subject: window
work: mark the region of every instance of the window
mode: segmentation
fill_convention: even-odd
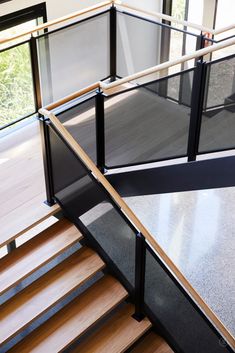
[[[23,38],[2,45],[0,48],[0,110],[0,129],[1,129],[35,113],[35,102],[33,84],[31,61],[30,48],[29,40],[28,39],[22,43]],[[8,15],[1,17],[0,34],[1,39],[31,28],[41,23],[46,22],[46,7],[44,3],[24,9]]]

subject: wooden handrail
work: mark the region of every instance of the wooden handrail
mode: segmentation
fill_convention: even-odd
[[[226,32],[230,30],[235,29],[235,23],[230,25],[229,25],[218,29],[213,31],[213,34],[216,35]]]
[[[210,28],[200,25],[188,21],[182,20],[180,20],[173,17],[172,16],[157,12],[148,10],[131,5],[125,4],[124,2],[116,0],[115,3],[115,4],[120,6],[122,8],[135,11],[140,12],[144,14],[152,17],[156,17],[170,22],[174,22],[178,24],[181,24],[186,27],[190,27],[206,33],[214,34],[214,30]]]
[[[233,39],[224,40],[223,42],[215,44],[206,48],[201,49],[185,55],[178,59],[173,60],[169,61],[163,63],[144,70],[113,82],[108,84],[103,82],[100,82],[100,86],[103,90],[108,92],[108,90],[112,88],[117,87],[125,83],[130,82],[143,77],[153,74],[185,62],[194,59],[198,58],[218,50],[228,47],[232,45],[235,45],[235,38],[231,38]]]
[[[235,340],[231,333],[226,328],[223,324],[209,307],[198,293],[192,286],[156,241],[152,235],[148,231],[121,197],[95,165],[86,153],[53,113],[43,108],[38,112],[49,119],[65,140],[73,151],[83,162],[86,166],[103,186],[115,202],[121,209],[127,217],[134,225],[138,231],[142,233],[146,240],[149,242],[156,252],[189,294],[199,306],[210,320],[215,326],[230,345],[231,347],[235,349]]]
[[[78,98],[83,95],[91,92],[96,89],[100,88],[100,86],[99,82],[97,82],[95,83],[90,85],[69,95],[61,99],[46,106],[45,109],[50,110],[52,110],[64,104],[77,98]]]
[[[32,34],[41,30],[50,28],[50,27],[73,19],[86,14],[104,7],[109,5],[113,2],[110,0],[106,1],[104,1],[97,4],[78,11],[72,13],[68,15],[55,19],[34,27],[28,30],[23,31],[16,34],[12,36],[4,38],[0,38],[0,44],[3,44],[8,42],[14,40],[18,39],[27,35],[32,35]]]
[[[167,21],[172,22],[183,25],[183,26],[193,28],[205,33],[206,36],[209,32],[209,34],[216,35],[223,33],[232,29],[235,29],[235,23],[229,25],[221,28],[216,29],[212,29],[195,23],[184,20],[180,20],[168,15],[167,15],[153,11],[145,10],[145,9],[126,4],[122,1],[116,0],[115,4],[120,6],[120,7],[139,12],[143,13],[148,16],[155,17],[166,20]]]

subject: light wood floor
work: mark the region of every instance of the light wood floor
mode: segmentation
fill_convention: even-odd
[[[43,218],[47,218],[49,214],[54,213],[58,206],[51,208],[42,203],[46,200],[44,181],[41,147],[38,121],[35,121],[20,129],[15,130],[6,136],[0,139],[0,198],[1,202],[0,211],[0,220],[1,224],[0,239],[0,245],[4,245],[14,238],[16,234],[21,235],[32,223],[37,224],[38,220]]]

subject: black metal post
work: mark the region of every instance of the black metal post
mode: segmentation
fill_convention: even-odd
[[[195,161],[198,151],[200,134],[201,122],[203,107],[206,78],[206,72],[207,66],[205,62],[198,61],[197,64],[194,75],[192,91],[190,123],[188,141],[188,150],[187,148],[188,161]]]
[[[16,248],[16,241],[15,240],[11,241],[11,242],[7,244],[7,252],[8,254],[15,250]]]
[[[46,199],[45,203],[49,206],[51,206],[55,204],[54,195],[54,189],[53,180],[52,167],[51,152],[49,136],[49,121],[42,116],[40,116],[40,129],[41,135],[42,151],[43,155],[44,173],[45,179],[46,195]]]
[[[170,54],[170,49],[171,41],[170,39],[171,35],[171,31],[168,27],[161,26],[161,30],[160,31],[161,35],[160,46],[160,63],[163,63],[169,60]],[[158,93],[161,97],[167,97],[168,89],[168,80],[166,79],[159,82]],[[167,0],[163,1],[163,6],[162,13],[171,16],[172,12],[172,0]],[[170,26],[171,22],[166,20],[162,20],[162,23]]]
[[[32,69],[33,83],[34,91],[35,103],[36,111],[38,111],[42,106],[42,99],[40,81],[40,75],[39,70],[38,55],[36,39],[35,37],[31,36],[30,43],[30,47],[31,61]]]
[[[117,50],[117,19],[116,21],[117,15],[116,8],[113,4],[110,10],[110,80],[111,82],[116,80],[116,68],[117,62],[116,64],[117,58],[116,54]]]
[[[49,128],[46,121],[43,117],[39,115],[40,121],[40,127],[42,147],[44,168],[45,183],[46,189],[46,196],[47,198],[45,202],[47,205],[51,206],[55,204],[54,198],[54,191],[53,184],[52,169],[51,158],[49,138]],[[39,64],[38,59],[38,54],[36,38],[32,36],[30,40],[30,48],[32,69],[33,83],[34,88],[35,104],[37,112],[42,106],[42,98],[40,80]]]
[[[97,162],[97,166],[103,174],[105,171],[105,136],[104,115],[104,96],[102,91],[98,90],[97,92],[96,99],[96,150]]]
[[[133,316],[137,321],[140,321],[145,317],[143,309],[144,303],[144,295],[145,277],[145,273],[146,251],[146,247],[145,240],[144,236],[140,233],[136,235],[136,243],[135,264],[135,312]]]
[[[196,50],[199,50],[204,48],[205,46],[205,36],[201,31],[201,35],[197,37],[196,46]],[[200,59],[195,59],[195,64],[196,64],[198,60],[203,61],[203,57],[198,58]]]

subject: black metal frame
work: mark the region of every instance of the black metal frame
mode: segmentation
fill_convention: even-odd
[[[41,140],[43,157],[44,173],[45,182],[46,194],[46,199],[45,203],[49,206],[51,206],[55,204],[54,189],[53,177],[52,168],[52,164],[51,151],[49,137],[49,122],[47,118],[46,120],[43,116],[39,115],[40,125]]]
[[[136,238],[136,243],[135,264],[135,312],[133,316],[137,321],[141,321],[145,316],[144,311],[144,295],[145,275],[146,253],[146,242],[144,237],[141,233],[137,233]]]
[[[110,78],[111,82],[116,80],[116,79],[117,71],[116,73],[117,67],[117,12],[116,8],[113,3],[112,6],[110,10]]]
[[[98,89],[96,96],[96,144],[97,162],[97,166],[103,174],[105,171],[105,138],[104,113],[105,115],[104,108],[104,97],[103,93],[99,90]]]

